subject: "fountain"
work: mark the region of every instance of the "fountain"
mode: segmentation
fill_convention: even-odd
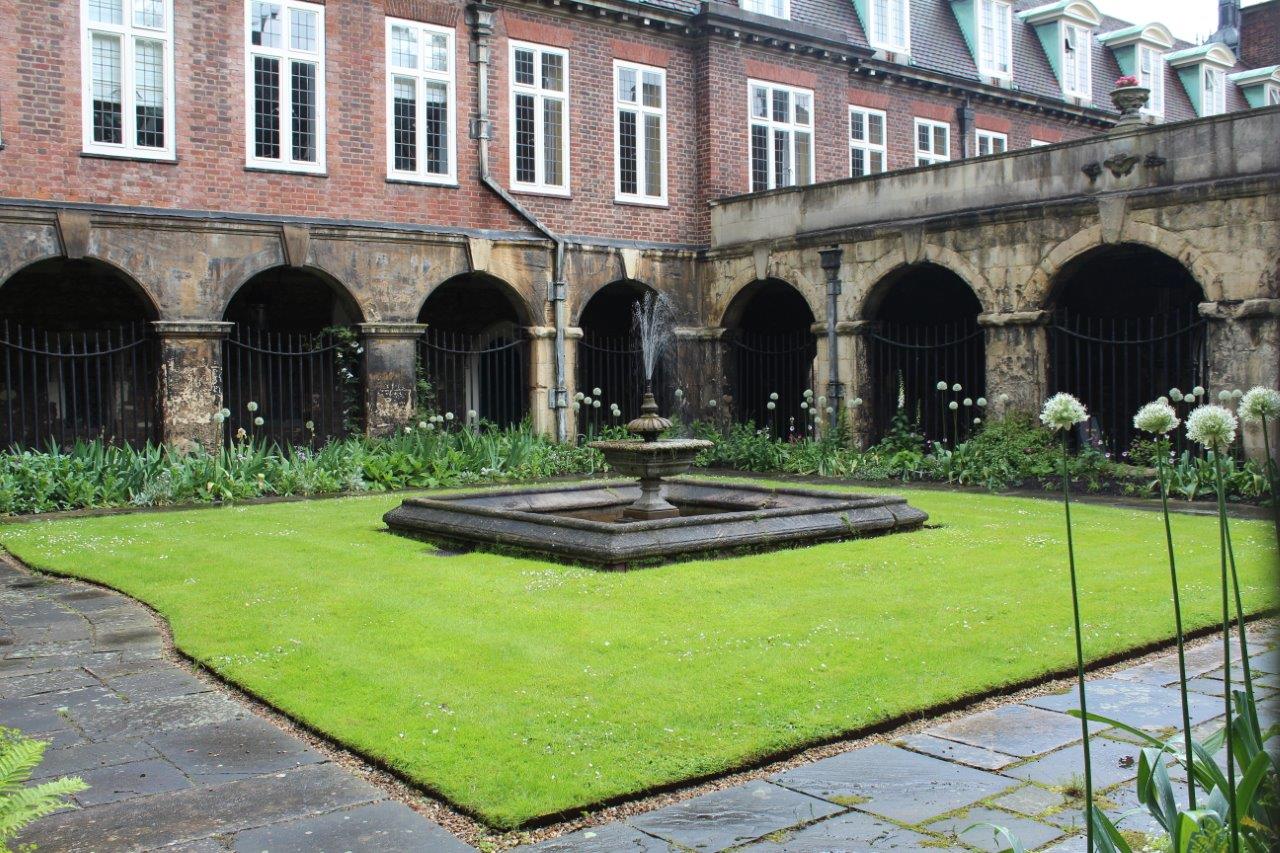
[[[899,497],[863,495],[841,491],[726,483],[683,477],[699,452],[713,445],[707,440],[659,437],[673,425],[660,414],[651,386],[654,369],[671,334],[670,310],[663,299],[652,294],[635,307],[635,324],[641,347],[645,385],[640,415],[625,426],[635,439],[591,441],[615,472],[635,479],[549,485],[511,489],[493,488],[426,498],[409,498],[383,517],[392,532],[458,550],[483,549],[526,554],[605,569],[626,569],[673,560],[806,545],[918,528],[928,516]]]

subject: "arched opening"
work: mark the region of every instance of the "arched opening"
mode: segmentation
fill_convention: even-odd
[[[530,323],[517,296],[505,282],[488,275],[473,273],[453,277],[436,288],[423,305],[418,320],[428,326],[419,348],[419,405],[436,414],[452,414],[458,419],[479,420],[506,427],[520,423],[528,415],[529,389],[528,343],[523,328]]]
[[[578,324],[584,332],[579,344],[575,386],[579,392],[599,399],[601,406],[579,411],[579,431],[591,435],[605,425],[624,424],[639,414],[645,381],[640,346],[635,333],[633,322],[635,306],[653,289],[639,282],[622,279],[606,285],[591,296],[581,312]],[[667,367],[663,358],[655,367],[652,388],[664,415],[672,411],[674,389],[669,381]],[[609,409],[616,403],[621,415],[612,416]],[[663,354],[669,356],[672,351],[669,346]]]
[[[755,281],[742,290],[729,305],[722,324],[726,329],[728,387],[732,389],[730,403],[736,421],[754,423],[781,438],[796,440],[812,433],[810,410],[805,404],[804,391],[814,388],[814,362],[816,355],[816,340],[812,331],[814,316],[803,296],[792,285],[777,279]]]
[[[233,438],[243,429],[246,434],[283,445],[317,445],[364,430],[363,349],[354,327],[362,319],[358,306],[339,283],[316,271],[282,266],[260,272],[239,288],[225,310],[223,319],[235,324],[224,345],[223,382],[224,407],[231,413],[224,427]]]
[[[1153,249],[1139,245],[1123,244],[1098,248],[1070,262],[1055,278],[1051,291],[1052,320],[1048,332],[1050,390],[1070,392],[1083,401],[1091,413],[1078,438],[1118,458],[1125,458],[1134,439],[1139,437],[1131,422],[1137,408],[1176,387],[1184,391],[1206,384],[1207,348],[1206,323],[1197,310],[1204,297],[1200,286],[1181,263]]]
[[[160,439],[158,396],[158,349],[148,322],[156,318],[154,306],[137,284],[112,266],[96,261],[55,258],[31,264],[0,285],[0,415],[0,444],[42,448],[50,442],[64,448],[79,440],[101,439],[106,442],[137,446]]]
[[[868,342],[869,380],[867,390],[877,441],[886,435],[899,415],[928,441],[954,443],[972,432],[974,419],[982,415],[976,403],[985,393],[985,351],[983,333],[976,321],[982,307],[970,287],[958,275],[942,266],[926,263],[900,268],[881,280],[871,291],[863,315],[874,322]],[[939,391],[938,383],[946,383],[947,391]]]

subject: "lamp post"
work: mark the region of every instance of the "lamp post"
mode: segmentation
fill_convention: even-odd
[[[820,257],[821,267],[826,275],[827,289],[826,333],[828,344],[828,381],[827,394],[835,411],[839,412],[844,390],[839,380],[838,359],[838,338],[837,334],[838,298],[842,291],[840,275],[843,253],[843,249],[837,246],[821,250]]]

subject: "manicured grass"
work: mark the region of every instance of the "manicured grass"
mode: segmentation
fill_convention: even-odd
[[[108,584],[151,604],[167,616],[182,650],[303,722],[389,765],[498,827],[731,768],[922,708],[1073,665],[1062,509],[1055,502],[939,492],[910,493],[939,528],[857,542],[611,574],[497,555],[438,556],[427,545],[386,534],[379,516],[401,499],[390,496],[0,526],[2,544],[31,565]],[[1089,657],[1098,658],[1172,635],[1160,514],[1078,505],[1074,513]],[[1174,519],[1189,627],[1210,625],[1218,606],[1216,518],[1180,516]],[[1233,523],[1246,606],[1254,611],[1277,604],[1275,537],[1265,522]]]

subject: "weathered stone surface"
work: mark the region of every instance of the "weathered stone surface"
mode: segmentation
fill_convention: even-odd
[[[131,704],[104,710],[71,709],[70,716],[93,739],[143,737],[156,732],[195,726],[232,719],[245,714],[236,704],[218,694],[205,693]]]
[[[1024,758],[1050,751],[1082,737],[1080,721],[1063,714],[1020,705],[1012,705],[970,715],[927,730],[928,734]]]
[[[1119,720],[1132,726],[1156,729],[1181,727],[1180,695],[1176,689],[1157,687],[1140,682],[1109,678],[1087,682],[1086,695],[1089,712]],[[1029,699],[1025,704],[1053,711],[1064,712],[1079,707],[1078,693],[1072,689],[1063,693]],[[1191,721],[1193,725],[1211,718],[1222,711],[1222,707],[1205,696],[1191,695],[1189,704]]]
[[[1072,745],[1021,765],[1001,771],[1006,775],[1059,788],[1083,781],[1083,748],[1079,745]],[[1137,762],[1140,752],[1138,745],[1096,737],[1091,740],[1091,762],[1095,789],[1100,789],[1135,778],[1137,773]]]
[[[473,850],[436,825],[424,820],[403,803],[383,801],[377,803],[270,825],[238,834],[234,839],[234,849],[239,853],[343,853],[347,851],[367,851],[371,853],[399,853],[403,851],[430,851],[434,853],[466,853]]]
[[[928,836],[895,825],[859,811],[851,811],[821,821],[793,832],[779,833],[780,838],[763,840],[741,849],[755,853],[863,853],[867,851],[894,850],[936,850],[935,844],[927,844]]]
[[[897,743],[914,751],[984,770],[997,770],[1019,761],[1018,757],[988,749],[948,740],[926,733],[906,737]]]
[[[1004,809],[1028,815],[1039,815],[1051,809],[1060,808],[1067,800],[1062,794],[1033,785],[1028,784],[996,798],[991,801]]]
[[[1034,849],[1058,838],[1064,834],[1061,828],[990,808],[975,808],[929,824],[925,828],[981,850],[996,851],[1008,849],[1009,843],[1005,837],[999,834],[990,826],[974,826],[978,824],[993,824],[1009,831],[1027,849]]]
[[[154,794],[191,788],[192,783],[183,773],[167,761],[156,759],[150,759],[135,762],[105,765],[77,773],[89,787],[75,796],[82,806],[94,806]]]
[[[298,739],[253,716],[244,717],[171,731],[149,737],[148,742],[165,757],[195,779],[208,784],[290,769],[301,765],[322,762],[326,758]]]
[[[34,779],[80,774],[103,767],[157,758],[158,753],[141,740],[116,739],[108,742],[87,742],[64,748],[47,750],[41,763],[33,774]]]
[[[841,808],[834,804],[764,782],[755,782],[745,785],[714,792],[633,817],[627,822],[647,833],[699,851],[717,851],[736,846],[773,832],[802,824],[839,812]]]
[[[886,745],[873,745],[794,769],[771,778],[775,783],[815,796],[838,802],[856,803],[859,809],[906,823],[918,823],[1013,787],[1007,778]]]
[[[619,822],[598,827],[585,829],[527,847],[517,849],[547,853],[675,853],[680,848]]]
[[[200,693],[212,690],[209,685],[188,673],[173,667],[132,673],[109,679],[107,683],[111,689],[131,698],[152,700]]]

